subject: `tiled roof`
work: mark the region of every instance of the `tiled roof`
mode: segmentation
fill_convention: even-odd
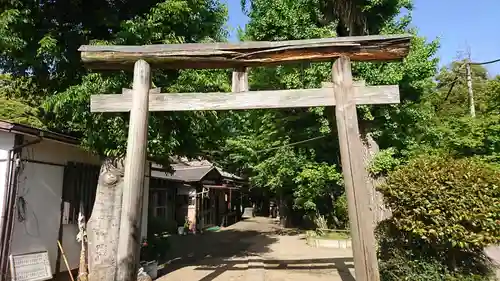
[[[225,171],[220,168],[216,167],[216,168],[221,175],[226,178],[234,179],[239,180],[243,180],[243,178],[233,174]]]
[[[173,180],[187,182],[197,182],[202,180],[204,176],[208,174],[208,173],[216,168],[213,166],[200,166],[196,167],[184,166],[177,166],[173,165],[174,173],[166,173],[166,178]]]
[[[166,175],[162,172],[156,171],[151,175],[153,176],[158,173],[162,173],[162,178],[178,181],[187,182],[197,182],[202,180],[204,176],[210,172],[215,169],[222,177],[230,179],[239,180],[244,180],[243,178],[222,170],[222,169],[217,167],[207,160],[188,160],[184,158],[176,157],[171,157],[173,173],[166,173]],[[152,165],[156,168],[161,168],[161,165]]]

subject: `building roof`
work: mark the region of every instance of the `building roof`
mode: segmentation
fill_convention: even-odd
[[[244,178],[238,176],[231,173],[225,171],[218,167],[216,167],[216,168],[223,177],[236,180],[244,180]]]
[[[162,178],[165,178],[170,180],[186,182],[198,182],[202,180],[207,174],[213,170],[215,170],[224,178],[234,180],[244,180],[244,178],[238,176],[231,173],[225,171],[207,160],[203,159],[199,160],[188,160],[187,158],[179,157],[172,157],[170,158],[173,163],[171,166],[173,170],[172,174],[168,172],[164,175],[161,175]],[[153,164],[153,169],[157,171],[162,169],[161,165]]]
[[[174,173],[166,173],[166,178],[172,180],[176,181],[189,182],[198,182],[202,180],[208,173],[216,168],[213,166],[206,166],[190,167],[182,166],[184,167],[173,165]]]
[[[17,134],[25,135],[47,139],[64,143],[68,144],[77,145],[80,143],[78,139],[70,136],[46,130],[35,128],[30,126],[24,125],[2,120],[0,120],[0,131],[2,131]]]
[[[173,163],[172,166],[174,173],[166,173],[166,176],[162,175],[161,178],[165,178],[171,180],[185,182],[197,182],[202,180],[207,174],[213,170],[216,170],[224,178],[236,180],[245,180],[240,177],[225,171],[209,161],[204,159],[198,160],[189,160],[184,157],[176,157],[169,157]],[[37,137],[47,139],[73,145],[79,145],[80,141],[76,138],[67,135],[36,128],[29,126],[2,120],[0,120],[0,131],[8,132],[16,134],[28,135],[33,137]],[[163,168],[157,164],[153,164],[153,166],[157,171]]]

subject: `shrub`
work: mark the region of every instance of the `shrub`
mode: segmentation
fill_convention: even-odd
[[[323,235],[328,228],[328,224],[326,219],[323,215],[317,214],[314,220],[314,222],[316,226],[316,231],[320,236]]]
[[[412,238],[411,234],[400,231],[396,228],[391,219],[379,223],[376,233],[379,244],[378,253],[379,266],[381,281],[398,281],[402,280],[421,281],[482,281],[491,280],[494,275],[492,264],[488,257],[481,251],[464,253],[451,269],[447,257],[440,252],[436,251],[427,243],[417,238]]]
[[[495,167],[476,158],[456,158],[441,154],[439,155],[423,155],[411,160],[408,164],[390,172],[384,184],[379,187],[379,191],[384,195],[385,204],[391,208],[393,217],[379,224],[377,232],[379,243],[379,257],[382,280],[490,280],[492,272],[490,261],[483,252],[484,247],[500,242],[500,170]]]
[[[475,158],[467,158],[455,159],[449,156],[437,156],[422,156],[411,161],[406,165],[390,173],[385,184],[379,187],[379,191],[384,195],[384,201],[393,213],[392,219],[396,228],[422,240],[428,243],[438,250],[452,249],[473,250],[482,250],[485,246],[498,243],[500,239],[500,171],[494,167]]]
[[[391,259],[380,262],[380,269],[381,281],[399,281],[403,280],[420,281],[482,281],[493,280],[491,274],[485,275],[476,273],[459,271],[453,271],[442,264],[440,260],[433,257],[423,257],[415,258],[410,255],[408,256],[403,253],[401,254],[397,254]]]
[[[336,198],[334,205],[334,216],[335,226],[339,229],[349,229],[349,222],[348,211],[347,198],[345,193],[342,194],[342,195]]]
[[[368,167],[368,172],[373,176],[379,176],[384,175],[391,171],[396,167],[401,164],[401,159],[396,157],[395,156],[397,152],[396,149],[391,147],[387,149],[381,150],[376,154],[370,163]]]

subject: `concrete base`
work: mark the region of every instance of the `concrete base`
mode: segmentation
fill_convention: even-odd
[[[352,246],[352,241],[350,240],[338,240],[320,239],[312,237],[308,237],[310,238],[307,238],[307,244],[313,247],[322,248],[333,248],[344,249],[351,248]]]

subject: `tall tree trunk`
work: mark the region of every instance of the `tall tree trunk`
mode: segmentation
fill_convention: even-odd
[[[293,216],[293,212],[292,208],[293,204],[293,200],[289,194],[281,191],[280,196],[280,203],[279,207],[280,219],[280,225],[285,228],[292,227],[293,223],[292,224]]]
[[[381,221],[391,216],[389,210],[384,207],[382,194],[376,190],[377,186],[384,182],[385,178],[381,177],[376,178],[368,173],[368,168],[374,157],[379,151],[379,147],[377,143],[373,137],[370,131],[368,122],[360,121],[360,136],[363,146],[363,158],[365,167],[367,170],[366,186],[368,191],[370,195],[370,206],[373,213],[373,225],[374,227]]]
[[[114,281],[117,265],[116,261],[120,221],[122,204],[124,165],[124,160],[122,159],[106,159],[102,164],[97,188],[96,197],[92,213],[87,225],[88,253],[89,281]]]

